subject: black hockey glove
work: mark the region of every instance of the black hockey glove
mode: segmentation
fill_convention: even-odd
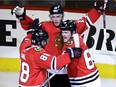
[[[14,13],[16,17],[17,18],[20,20],[25,20],[26,12],[25,8],[23,7],[15,6],[17,7],[14,7],[11,11],[12,16]]]
[[[34,20],[33,21],[30,26],[31,29],[39,29],[40,28],[39,23],[39,18],[37,18]]]
[[[75,47],[73,48],[67,48],[65,51],[65,53],[69,53],[70,55],[71,60],[76,58],[80,58],[82,54],[82,49],[80,48]]]
[[[32,33],[34,31],[41,30],[41,27],[39,23],[39,18],[38,18],[34,20],[33,21],[30,25],[29,28],[30,28],[27,32],[27,34]]]
[[[100,0],[102,1],[98,1],[94,2],[94,8],[95,8],[102,12],[104,7],[104,0]],[[106,7],[104,8],[107,8],[107,4],[106,2]]]

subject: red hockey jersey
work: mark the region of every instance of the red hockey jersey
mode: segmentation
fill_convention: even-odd
[[[60,34],[61,30],[60,30],[54,26],[54,24],[50,21],[46,22],[42,22],[41,25],[42,23],[42,29],[46,30],[49,36],[49,42],[47,46],[45,48],[46,51],[51,54],[54,55],[58,56],[58,55],[62,53],[60,48],[62,47],[60,42],[59,41],[61,37],[60,38]],[[82,17],[82,19],[76,20],[75,21],[77,25],[77,32],[80,34],[82,34],[87,28],[88,30],[87,21],[93,23],[95,23],[100,16],[101,15],[100,11],[99,13],[97,9],[93,8],[94,9],[90,10],[86,16]],[[30,29],[30,25],[32,22],[33,21],[30,17],[26,16],[26,20],[20,20],[21,25],[24,30],[26,30]]]
[[[70,48],[77,46],[75,47],[79,47],[82,48],[83,52],[82,50],[82,54],[80,58],[72,60],[70,64],[68,64],[67,71],[68,69],[68,74],[71,85],[72,85],[75,87],[76,87],[75,85],[81,85],[89,83],[96,80],[99,76],[99,73],[97,68],[94,62],[91,57],[90,52],[89,54],[88,48],[84,43],[82,37],[79,37],[79,40],[77,36],[76,39],[75,36],[74,38],[71,39],[66,43],[64,45],[63,51],[64,50],[67,48],[68,48],[72,47]],[[78,41],[75,42],[75,41],[76,40]],[[75,39],[74,41],[74,39],[75,37]]]
[[[46,79],[46,69],[58,69],[62,67],[71,62],[70,58],[68,53],[62,55],[56,56],[58,57],[49,54],[43,49],[38,48],[37,46],[33,46],[31,43],[30,37],[31,39],[31,34],[28,34],[26,38],[25,37],[20,46],[20,64],[21,64],[20,68],[19,83],[20,86],[27,86],[25,87],[30,86],[28,87],[34,86],[38,86],[43,83]]]

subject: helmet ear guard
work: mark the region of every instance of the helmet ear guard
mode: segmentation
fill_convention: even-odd
[[[55,14],[64,14],[64,13],[63,9],[61,5],[52,5],[49,12],[50,12],[50,15]]]

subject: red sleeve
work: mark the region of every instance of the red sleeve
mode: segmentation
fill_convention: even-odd
[[[101,15],[100,11],[99,13],[97,9],[94,8],[90,10],[87,15],[82,17],[82,19],[76,20],[75,20],[77,27],[77,33],[80,34],[81,34],[88,29],[87,21],[88,22],[91,24],[95,23]]]
[[[26,30],[30,29],[30,24],[32,23],[33,19],[32,19],[28,16],[26,14],[26,19],[24,20],[20,20],[20,23],[23,29]]]
[[[67,63],[68,65],[71,61],[70,57],[68,53],[66,54],[66,53],[57,57],[57,61],[56,64],[57,68],[60,68],[66,65]]]
[[[92,8],[88,14],[88,16],[92,23],[95,23],[97,20],[97,18],[98,20],[101,15],[101,12],[98,12],[98,10],[94,8],[93,9]]]
[[[43,48],[41,51],[37,50],[34,50],[37,48],[33,48],[28,51],[28,55],[30,55],[30,58],[33,62],[35,68],[50,69],[58,69],[62,67],[71,62],[70,57],[69,59],[69,54],[64,54],[57,57],[55,56],[49,55],[51,54],[46,53],[46,52]]]

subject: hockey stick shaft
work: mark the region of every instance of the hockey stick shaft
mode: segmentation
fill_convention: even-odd
[[[108,1],[109,0],[104,0],[104,4],[103,11],[103,22],[104,34],[104,41],[106,44],[106,14],[105,13],[106,5]]]
[[[46,81],[45,79],[45,83],[44,81],[39,87],[46,87],[44,86],[48,83],[46,82],[49,82],[51,78],[52,78],[64,68],[60,68],[57,72],[52,74]]]

